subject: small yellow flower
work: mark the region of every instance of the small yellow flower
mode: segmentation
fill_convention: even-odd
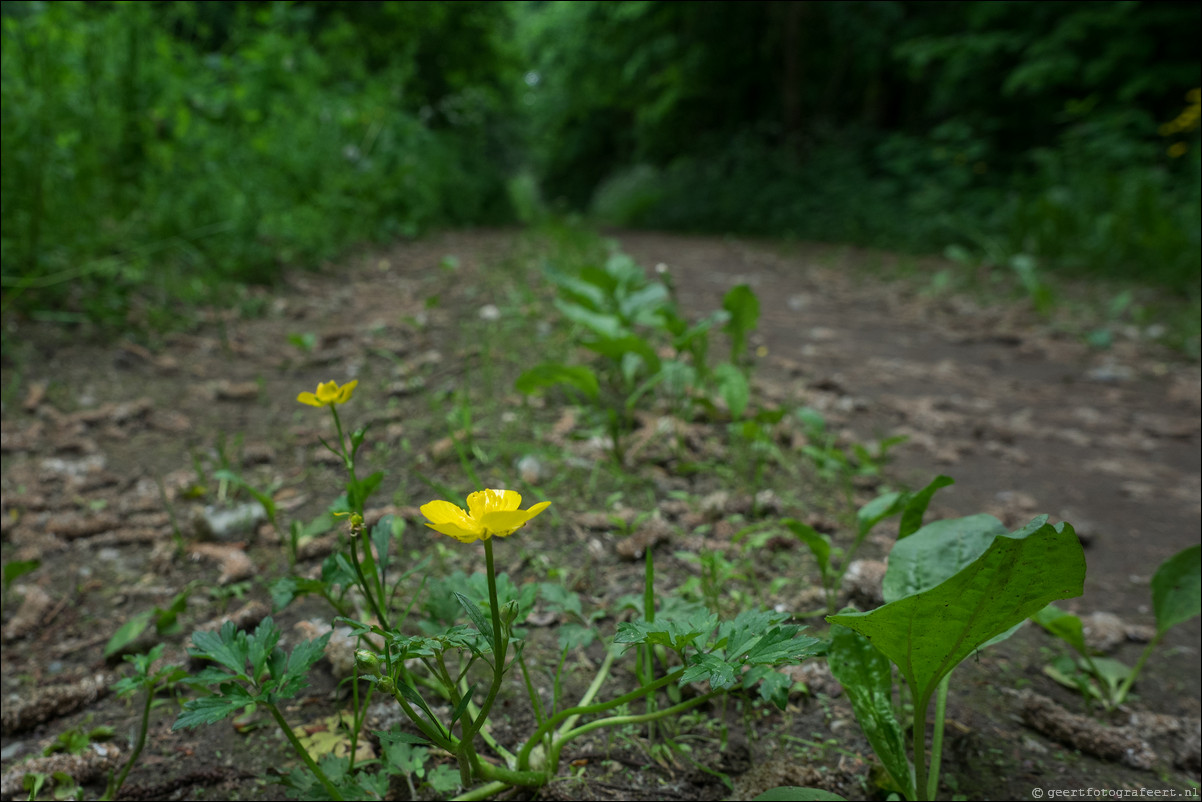
[[[331,406],[344,403],[350,399],[354,389],[358,385],[356,379],[340,387],[335,380],[319,384],[315,393],[303,392],[298,395],[297,400],[302,403],[316,407]]]
[[[487,489],[472,493],[467,498],[467,511],[447,501],[438,500],[427,503],[419,509],[429,521],[426,525],[434,530],[464,542],[510,535],[548,507],[551,502],[542,502],[524,510],[519,509],[522,497],[517,491]]]

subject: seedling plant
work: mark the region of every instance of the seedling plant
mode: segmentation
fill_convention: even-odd
[[[563,386],[583,400],[604,421],[614,459],[620,464],[625,454],[624,437],[634,428],[634,412],[648,395],[658,392],[686,419],[690,419],[696,406],[718,415],[713,398],[722,398],[731,419],[740,419],[749,404],[750,388],[744,354],[749,333],[755,329],[759,314],[759,302],[751,288],[741,284],[726,293],[722,309],[693,324],[680,315],[666,282],[648,279],[641,268],[623,253],[612,253],[601,267],[586,264],[575,274],[548,267],[545,272],[558,295],[553,305],[579,332],[572,343],[596,356],[588,362],[544,362],[521,373],[514,386],[524,394],[540,393],[552,387]],[[708,362],[710,331],[720,323],[731,342],[730,360],[711,368]]]
[[[1183,550],[1167,560],[1159,567],[1151,581],[1153,607],[1156,623],[1155,633],[1132,668],[1115,659],[1095,655],[1086,643],[1081,619],[1050,604],[1032,618],[1040,626],[1072,647],[1079,659],[1065,656],[1045,667],[1045,672],[1057,682],[1078,690],[1088,699],[1096,700],[1107,711],[1114,710],[1126,700],[1133,684],[1150,656],[1169,629],[1202,614],[1202,546],[1196,545]]]

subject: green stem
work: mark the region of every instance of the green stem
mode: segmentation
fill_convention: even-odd
[[[1113,706],[1117,706],[1123,703],[1133,683],[1153,650],[1163,637],[1164,632],[1158,632],[1151,640],[1126,678],[1119,687],[1114,696],[1113,701]]]
[[[509,783],[498,781],[494,781],[482,786],[472,789],[452,798],[452,802],[472,802],[487,799],[512,787]]]
[[[616,716],[597,720],[568,731],[554,743],[548,756],[548,773],[554,773],[558,764],[559,754],[565,744],[579,736],[600,728],[649,722],[685,711],[724,693],[724,689],[710,691],[705,694],[675,705],[648,713],[638,715]]]
[[[145,688],[145,701],[142,714],[138,739],[134,749],[122,771],[115,781],[111,783],[103,798],[108,801],[114,799],[121,789],[132,768],[138,759],[146,741],[149,720],[154,694],[154,688],[152,684]]]
[[[499,781],[511,786],[532,787],[537,787],[547,784],[550,775],[543,771],[530,771],[514,770],[493,765],[485,761],[479,761],[475,767],[481,778],[487,781]]]
[[[580,708],[590,705],[607,677],[618,654],[615,650],[609,649],[603,662],[579,703],[573,709]],[[576,721],[580,719],[580,714],[567,716],[555,737],[560,737],[573,727]]]
[[[545,720],[546,716],[543,710],[542,704],[537,692],[533,685],[524,656],[524,651],[519,649],[516,656],[532,706],[536,720],[536,724],[541,724]]]
[[[453,753],[457,751],[456,741],[452,733],[446,730],[437,721],[429,721],[418,714],[401,692],[398,690],[393,692],[393,697],[402,708],[405,713],[414,724],[431,742],[449,752]]]
[[[937,796],[940,769],[948,691],[951,673],[950,671],[940,682],[937,688],[935,720],[934,719],[931,754],[931,762],[927,782],[927,796],[930,800]]]
[[[265,705],[292,746],[297,754],[303,761],[314,776],[321,784],[332,799],[340,801],[343,799],[337,787],[331,782],[302,745],[276,705],[271,702],[266,702]]]
[[[516,756],[492,736],[485,722],[478,731],[478,735],[485,741],[492,750],[510,765],[516,765]],[[469,704],[468,708],[475,708],[475,704]]]
[[[500,756],[510,765],[516,765],[516,756],[494,738],[489,731],[486,722],[482,722],[477,733],[493,751]],[[466,706],[466,714],[464,721],[479,721],[480,708],[469,700]],[[452,700],[453,704],[457,705],[467,691],[465,678],[455,686],[458,693]]]
[[[679,678],[684,669],[679,668],[674,671],[649,684],[609,701],[590,705],[582,705],[566,709],[551,716],[528,738],[518,755],[518,768],[529,768],[530,753],[548,732],[567,719],[604,711],[633,701],[666,685]]]
[[[927,790],[928,774],[926,756],[926,714],[929,707],[931,694],[930,690],[921,696],[915,694],[913,712],[913,725],[912,729],[915,773],[915,793],[918,799],[927,802],[931,797]]]
[[[330,408],[335,425],[338,438],[338,445],[341,453],[337,455],[342,457],[346,468],[351,475],[352,480],[355,481],[355,475],[353,458],[344,443],[344,436],[336,406],[330,403]]]
[[[357,664],[354,672],[353,685],[354,709],[353,726],[351,738],[348,774],[353,775],[354,764],[357,751],[357,744],[360,730],[366,717],[366,713],[369,706],[376,686],[370,683],[366,697],[360,705],[358,687],[359,677]]]
[[[653,543],[649,543],[645,550],[644,618],[649,623],[653,623],[655,619],[654,574]],[[648,643],[642,646],[642,654],[644,665],[642,682],[648,683],[654,680],[654,650],[652,644]],[[654,714],[656,707],[656,700],[655,693],[647,694],[645,702],[647,715]],[[648,736],[649,740],[655,740],[654,719],[649,719]]]
[[[374,596],[377,601],[376,606],[377,610],[378,622],[383,629],[387,630],[391,629],[387,616],[387,595],[384,583],[384,579],[381,575],[381,567],[377,565],[368,528],[365,524],[362,531],[364,554],[364,562],[368,569],[374,588]],[[386,555],[382,555],[382,560],[386,559]]]
[[[352,561],[351,561],[361,588],[371,609],[381,626],[386,628],[386,619],[377,601],[371,584],[369,584],[358,555],[357,540],[356,534],[352,531],[350,541]],[[365,546],[370,554],[370,543]],[[372,563],[374,569],[374,559]]]
[[[502,625],[496,584],[494,559],[491,536],[484,539],[487,578],[493,630],[493,678],[484,702],[480,706],[479,712],[472,721],[465,720],[462,726],[462,739],[459,754],[468,759],[477,774],[488,779],[481,771],[486,764],[479,762],[472,743],[475,736],[484,725],[502,684],[508,639]]]

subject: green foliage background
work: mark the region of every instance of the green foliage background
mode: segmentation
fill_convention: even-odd
[[[315,265],[360,242],[417,236],[430,228],[526,221],[543,211],[584,211],[618,225],[784,236],[934,252],[956,244],[989,255],[1037,257],[1041,265],[1155,282],[1197,298],[1200,272],[1200,155],[1198,123],[1202,8],[1192,3],[578,2],[243,3],[5,2],[2,7],[2,309],[66,320],[88,319],[119,326],[168,326],[180,306],[248,282],[269,282],[284,265]]]
[[[1091,273],[1137,276],[1197,293],[1199,273],[1199,177],[1198,100],[1185,97],[1200,81],[1197,5],[1128,3],[645,3],[552,3],[535,14],[530,51],[544,80],[532,100],[542,124],[535,150],[548,194],[575,206],[592,202],[600,216],[619,224],[799,237],[933,252],[955,243],[995,253],[1026,254]],[[1160,129],[1185,110],[1190,124],[1179,132]]]
[[[503,181],[516,144],[508,106],[517,65],[507,8],[490,3],[53,3],[5,3],[3,22],[3,279],[5,304],[118,322],[138,313],[133,293],[150,294],[149,311],[166,311],[175,299],[202,298],[226,279],[263,283],[286,264],[316,264],[356,242],[416,235],[434,225],[475,225],[509,218]]]

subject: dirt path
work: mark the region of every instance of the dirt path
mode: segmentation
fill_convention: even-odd
[[[1041,513],[1072,522],[1090,547],[1085,608],[1148,613],[1147,578],[1163,560],[1202,538],[1202,511],[1199,370],[1160,350],[1127,343],[1103,353],[1053,332],[1020,306],[983,308],[962,296],[933,302],[902,286],[855,276],[869,256],[851,249],[817,248],[795,255],[738,241],[633,233],[616,236],[624,249],[643,265],[667,264],[675,276],[682,302],[697,312],[720,307],[722,294],[734,283],[747,282],[761,299],[760,335],[770,354],[765,366],[774,378],[792,377],[828,407],[822,411],[866,441],[901,433],[911,438],[895,452],[898,475],[919,487],[940,471],[958,482],[937,497],[945,512],[961,515],[987,511],[1014,527]],[[1198,627],[1188,645],[1197,652]]]
[[[407,458],[438,465],[441,431],[424,429],[405,410],[438,403],[421,396],[480,378],[458,359],[473,352],[458,329],[492,301],[472,276],[510,249],[511,234],[464,231],[356,259],[341,275],[295,276],[280,292],[252,297],[266,314],[252,319],[221,311],[196,334],[168,338],[161,348],[98,345],[31,323],[16,330],[24,361],[4,368],[3,449],[3,559],[43,561],[4,602],[4,771],[89,715],[128,727],[135,717],[121,702],[97,693],[10,726],[38,685],[71,685],[118,668],[101,651],[116,627],[140,611],[169,602],[182,583],[199,578],[213,589],[188,601],[187,630],[265,595],[252,581],[278,568],[279,546],[240,536],[217,542],[188,539],[189,563],[172,562],[171,521],[160,494],[183,506],[196,481],[195,463],[237,451],[241,469],[285,486],[280,505],[300,518],[322,508],[333,475],[294,395],[339,371],[386,389],[395,401],[372,414],[388,446],[375,453],[394,468]],[[894,451],[889,475],[915,487],[944,472],[958,483],[937,495],[932,516],[990,512],[1014,527],[1041,513],[1072,522],[1088,545],[1086,596],[1064,606],[1079,612],[1112,611],[1134,626],[1152,624],[1147,580],[1163,559],[1202,538],[1199,370],[1152,346],[1121,341],[1109,352],[1094,352],[1013,305],[983,308],[962,297],[927,298],[904,285],[868,280],[858,265],[873,257],[852,250],[818,247],[786,250],[735,240],[621,232],[620,245],[645,267],[668,264],[686,311],[709,312],[733,283],[750,283],[763,305],[757,343],[768,349],[757,370],[767,394],[819,408],[830,423],[864,441],[905,433],[911,440]],[[281,790],[255,780],[285,746],[262,732],[244,736],[229,728],[172,734],[167,713],[155,724],[151,748],[130,780],[135,790],[192,798],[280,798]],[[952,714],[969,735],[958,765],[972,767],[983,744],[1004,743],[1012,784],[994,798],[1008,798],[1055,770],[1029,757],[1029,736],[1012,715],[979,708],[999,702],[983,690],[1002,676],[1046,683],[1033,656],[1050,641],[1022,632],[1012,650],[972,670],[970,691],[953,701]],[[1174,629],[1139,683],[1142,709],[1175,716],[1199,717],[1199,622]],[[802,737],[831,724],[831,712],[809,705],[794,727]],[[703,774],[700,786],[676,798],[717,798],[727,791]],[[1084,779],[1098,764],[1059,768],[1061,779]],[[603,783],[591,789],[592,798],[624,798]],[[1119,645],[1117,656],[1131,664],[1141,646]],[[1157,778],[1145,772],[1124,775],[1128,786]],[[288,340],[301,332],[314,335],[304,349]],[[458,270],[445,269],[447,255],[456,256]]]

